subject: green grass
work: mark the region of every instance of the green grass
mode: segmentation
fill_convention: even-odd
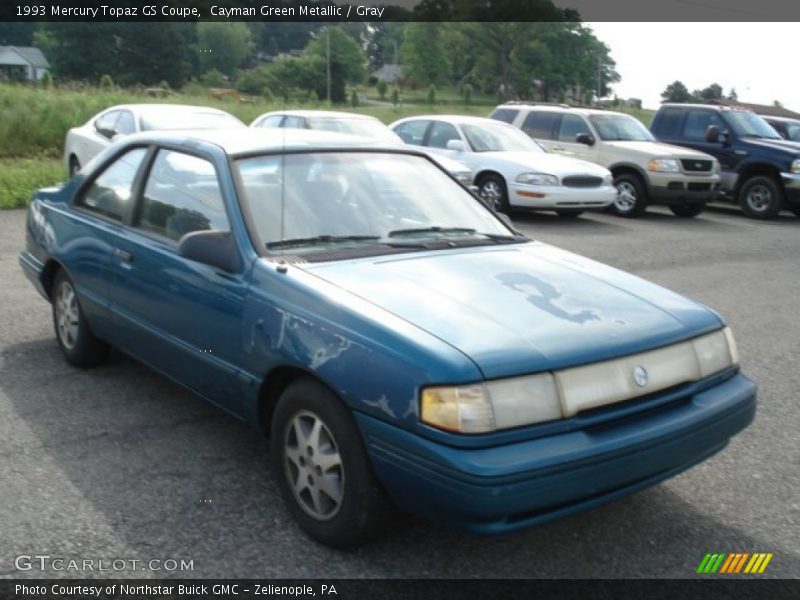
[[[36,158],[11,159],[7,158],[0,159],[0,209],[4,209],[25,207],[36,189],[52,185],[66,179],[64,168],[60,159],[42,157]]]

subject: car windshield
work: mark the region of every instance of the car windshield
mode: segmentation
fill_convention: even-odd
[[[544,153],[544,149],[532,139],[515,127],[499,122],[488,122],[484,123],[461,123],[460,125],[473,151],[478,152],[505,151],[520,151]]]
[[[741,137],[752,137],[772,139],[782,139],[778,133],[761,117],[753,112],[740,110],[723,111],[729,125],[736,134]]]
[[[361,251],[369,255],[421,248],[434,248],[517,241],[518,237],[474,197],[425,158],[412,155],[375,152],[319,152],[249,157],[236,160],[242,188],[242,195],[260,244],[270,253],[284,254],[323,253],[348,248],[348,258]]]
[[[188,130],[197,129],[211,129],[237,127],[244,127],[243,123],[231,115],[224,113],[201,111],[188,111],[184,112],[171,110],[163,113],[156,113],[141,115],[142,130],[153,130],[184,129]]]
[[[787,124],[787,139],[794,141],[800,141],[800,122],[794,123]]]
[[[597,131],[601,139],[605,141],[653,141],[655,139],[648,129],[638,120],[628,115],[591,115],[590,119]]]
[[[307,119],[307,123],[311,129],[337,132],[363,136],[390,143],[402,143],[402,139],[381,122],[376,120],[361,118],[354,118],[312,117]]]

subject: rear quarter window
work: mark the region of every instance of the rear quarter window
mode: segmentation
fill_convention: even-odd
[[[560,120],[561,116],[559,113],[547,111],[531,111],[526,117],[522,125],[522,130],[531,137],[536,139],[553,140],[555,137],[556,126]]]
[[[491,113],[490,118],[496,120],[504,122],[509,124],[513,123],[519,113],[519,109],[498,108],[500,109],[496,109]]]
[[[680,132],[680,127],[684,112],[679,109],[673,108],[662,109],[662,110],[653,124],[652,131],[656,136],[665,137],[677,137]]]
[[[105,168],[94,180],[78,199],[77,205],[87,210],[121,222],[131,202],[133,184],[140,166],[147,152],[146,148],[136,148],[122,155]]]

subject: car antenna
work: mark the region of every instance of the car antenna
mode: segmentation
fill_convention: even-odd
[[[280,162],[280,240],[285,240],[285,187],[286,175],[285,171],[286,161],[286,127],[280,127],[282,139],[282,148]],[[281,255],[277,269],[281,273],[286,273],[288,269],[287,265],[283,257],[284,249],[280,249]]]

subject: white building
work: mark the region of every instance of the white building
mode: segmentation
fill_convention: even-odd
[[[32,47],[0,46],[0,74],[11,79],[18,79],[22,78],[29,81],[37,81],[41,79],[48,70],[50,65],[40,49]]]

